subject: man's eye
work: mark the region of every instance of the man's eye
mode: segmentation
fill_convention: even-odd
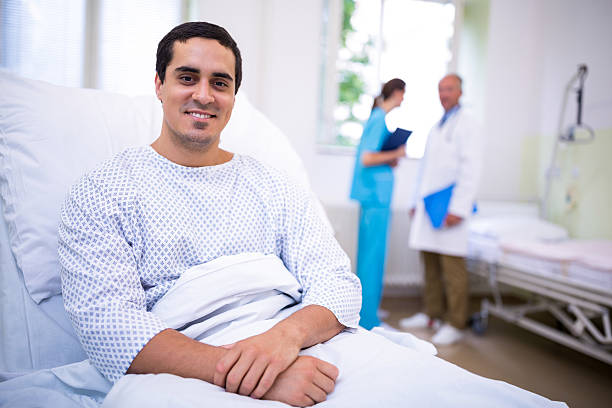
[[[189,76],[182,76],[178,78],[180,79],[180,80],[184,82],[193,82],[193,78]]]
[[[225,82],[221,81],[215,81],[214,84],[215,86],[222,87],[228,87],[228,86]]]

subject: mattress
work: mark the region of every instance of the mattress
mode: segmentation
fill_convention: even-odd
[[[556,280],[567,284],[612,294],[612,241],[600,240],[570,240],[565,229],[549,222],[528,216],[497,216],[498,217],[475,218],[470,227],[468,257]]]
[[[612,293],[612,241],[596,240],[567,240],[553,243],[530,241],[507,240],[500,242],[500,257],[498,262],[500,265],[568,282],[581,287]]]

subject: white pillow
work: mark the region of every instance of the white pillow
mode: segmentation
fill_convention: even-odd
[[[236,152],[251,156],[265,164],[282,171],[289,177],[306,188],[310,193],[318,213],[323,221],[333,234],[333,228],[321,203],[312,191],[306,170],[301,159],[290,143],[286,135],[261,112],[253,107],[243,93],[239,91],[231,118],[221,136],[220,147],[232,152]]]
[[[560,226],[544,220],[535,217],[518,215],[506,216],[476,217],[470,221],[470,233],[500,240],[517,239],[526,240],[549,241],[560,241],[568,238],[568,233],[566,229]]]
[[[4,207],[4,217],[8,227],[10,244],[18,266],[23,273],[25,284],[32,298],[37,302],[60,292],[59,267],[57,260],[57,231],[60,207],[68,188],[82,175],[100,162],[127,147],[149,143],[155,134],[151,130],[151,118],[144,113],[148,110],[138,106],[134,98],[92,90],[61,87],[37,81],[22,79],[4,72],[0,76],[0,186]]]
[[[151,143],[159,134],[162,117],[161,105],[155,97],[132,97],[95,90],[61,87],[38,81],[24,79],[0,70],[0,188],[4,217],[9,233],[9,245],[22,272],[27,289],[36,303],[61,292],[57,254],[57,231],[60,207],[70,186],[86,172],[106,159],[128,147]],[[284,135],[239,93],[232,118],[222,136],[224,146],[239,153],[250,155],[285,172],[308,188],[308,179],[301,161]]]

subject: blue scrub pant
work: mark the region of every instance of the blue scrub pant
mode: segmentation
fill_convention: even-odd
[[[361,281],[362,287],[362,307],[360,313],[360,325],[367,329],[380,325],[377,313],[382,296],[388,229],[390,217],[390,207],[372,207],[362,206],[361,209],[358,242],[357,267],[357,274]]]

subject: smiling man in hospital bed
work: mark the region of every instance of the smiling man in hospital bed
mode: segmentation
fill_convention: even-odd
[[[91,363],[114,384],[103,406],[279,406],[290,405],[355,406],[565,406],[502,382],[479,377],[433,356],[429,346],[409,337],[398,339],[404,346],[357,327],[360,304],[360,283],[350,271],[349,260],[317,213],[310,195],[283,175],[246,156],[219,149],[220,136],[230,117],[241,80],[241,57],[235,42],[223,28],[207,23],[185,23],[167,34],[158,46],[155,86],[164,114],[161,135],[151,145],[126,150],[87,174],[72,189],[61,211],[59,256],[65,307]]]

